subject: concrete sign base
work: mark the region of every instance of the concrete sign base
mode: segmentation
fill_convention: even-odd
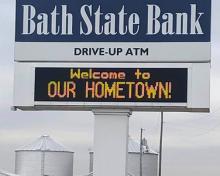
[[[127,164],[128,142],[129,121],[129,117],[131,114],[130,110],[106,109],[98,109],[93,111],[95,117],[95,121],[94,144],[94,176],[127,176]]]

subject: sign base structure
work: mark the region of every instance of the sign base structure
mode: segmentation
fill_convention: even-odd
[[[95,117],[94,148],[95,159],[94,157],[94,171],[93,176],[127,176],[127,165],[128,143],[129,119],[131,112],[130,110],[106,109],[98,109],[93,111]]]
[[[210,82],[210,63],[133,63],[132,65],[128,63],[37,63],[23,63],[17,62],[15,65],[14,100],[14,107],[24,110],[86,110],[90,111],[94,109],[129,109],[132,111],[152,111],[205,112],[209,112],[210,94],[209,96]]]

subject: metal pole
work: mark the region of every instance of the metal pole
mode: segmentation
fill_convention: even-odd
[[[44,175],[45,173],[44,174],[45,167],[45,153],[43,150],[41,153],[41,176],[46,176]]]
[[[161,111],[161,123],[160,138],[160,144],[159,159],[159,176],[161,176],[162,172],[161,173],[162,167],[162,152],[163,138],[163,122],[164,124],[163,119],[163,111]]]
[[[89,155],[90,153],[90,162],[89,169],[89,173],[92,173],[93,172],[93,168],[94,156],[94,152],[90,152]]]
[[[143,130],[145,129],[141,128],[140,141],[140,176],[142,176],[142,163],[143,149]]]

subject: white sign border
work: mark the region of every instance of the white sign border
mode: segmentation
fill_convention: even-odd
[[[14,103],[14,107],[24,110],[90,110],[101,107],[104,108],[111,108],[130,109],[136,111],[159,111],[163,110],[166,111],[193,112],[191,111],[200,112],[209,112],[210,102],[210,97],[209,93],[210,89],[210,63],[185,63],[179,64],[169,63],[165,64],[161,63],[136,63],[131,65],[127,63],[114,63],[110,64],[104,63],[15,63]],[[187,103],[148,103],[116,102],[101,102],[99,103],[89,102],[40,102],[34,101],[34,92],[35,68],[37,67],[59,67],[63,68],[68,67],[80,67],[91,68],[89,67],[99,68],[103,67],[110,68],[188,68],[188,86]]]

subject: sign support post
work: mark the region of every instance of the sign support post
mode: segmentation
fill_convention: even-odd
[[[143,161],[143,133],[144,129],[142,128],[141,127],[140,141],[140,176],[142,176],[143,171],[142,167]]]
[[[162,174],[162,154],[163,140],[163,128],[164,120],[163,111],[161,111],[161,122],[160,137],[160,145],[159,160],[159,176],[163,175]]]
[[[127,176],[127,166],[128,144],[129,119],[131,111],[126,109],[122,110],[118,109],[98,109],[93,111],[95,116],[94,147],[94,176]]]

